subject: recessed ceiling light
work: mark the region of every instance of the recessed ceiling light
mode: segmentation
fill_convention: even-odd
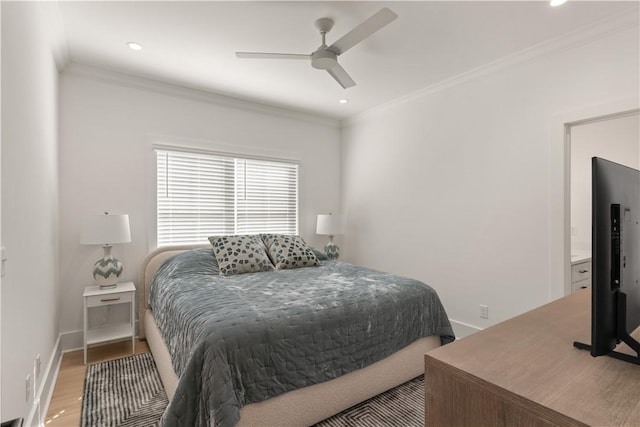
[[[338,102],[341,104],[346,104],[350,101],[347,99],[340,99]]]
[[[550,6],[557,7],[555,6],[559,6],[565,3],[568,0],[550,0]]]
[[[139,51],[142,50],[142,45],[138,44],[140,43],[132,42],[128,42],[127,44],[130,49],[135,51]]]

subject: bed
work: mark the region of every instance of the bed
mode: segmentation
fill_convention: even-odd
[[[384,391],[418,376],[423,372],[423,355],[429,350],[453,340],[453,331],[435,291],[419,282],[334,261],[321,261],[314,267],[258,272],[220,278],[210,261],[215,257],[210,245],[162,247],[148,255],[142,265],[137,289],[139,308],[139,335],[148,342],[170,402],[164,418],[166,425],[262,426],[269,425],[298,426],[311,425]],[[327,279],[334,294],[337,287],[354,288],[356,293],[371,293],[379,303],[382,295],[393,294],[374,283],[381,278],[400,283],[416,291],[429,288],[428,310],[433,318],[415,337],[397,332],[392,339],[377,336],[375,345],[354,339],[348,327],[329,340],[336,349],[324,342],[336,319],[323,317],[326,310],[345,311],[322,289],[323,297],[311,305],[325,305],[311,314],[304,311],[316,289],[323,288]],[[214,305],[240,295],[245,301],[216,320],[186,320],[192,311],[204,311],[204,295],[213,295]],[[266,295],[292,286],[302,276],[306,284],[293,292],[298,296],[279,300],[284,307],[281,315],[266,302]],[[372,307],[368,326],[352,317],[348,324],[359,325],[356,329],[376,329],[385,317],[403,317],[397,306],[389,316]],[[302,352],[295,339],[307,340],[311,349],[296,361],[292,353]],[[274,339],[273,330],[294,329],[295,338]],[[410,317],[414,324],[426,323],[426,314],[418,310]],[[230,338],[221,331],[235,328],[241,330],[241,338]],[[238,365],[250,364],[258,373],[246,373]],[[269,356],[263,361],[257,350],[266,346]],[[203,264],[204,271],[193,271],[192,262]],[[345,366],[332,366],[336,359],[346,358]],[[236,311],[247,325],[232,320]],[[297,316],[302,319],[300,327],[289,322]],[[177,309],[179,299],[187,301],[186,308]],[[271,342],[283,342],[284,348],[274,349]],[[256,331],[257,324],[268,325],[266,331]],[[357,304],[350,304],[349,312],[361,310]],[[221,348],[222,343],[232,342],[233,349]],[[366,292],[360,290],[370,282],[374,285]],[[271,375],[273,384],[264,382],[264,376]],[[167,332],[168,325],[175,325],[177,331]],[[400,305],[412,304],[407,300]]]

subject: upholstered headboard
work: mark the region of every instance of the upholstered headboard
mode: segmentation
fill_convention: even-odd
[[[145,330],[144,325],[145,313],[149,306],[148,302],[150,285],[158,268],[161,266],[164,261],[173,255],[188,250],[200,248],[210,247],[210,244],[198,244],[196,245],[189,245],[167,246],[156,249],[146,256],[141,266],[137,284],[138,324],[138,334],[140,339],[145,339]]]

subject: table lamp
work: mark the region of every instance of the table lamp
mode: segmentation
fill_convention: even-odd
[[[80,243],[84,245],[102,245],[104,252],[103,258],[94,263],[93,276],[101,288],[113,288],[117,286],[118,280],[123,270],[123,263],[111,255],[112,244],[118,244],[131,242],[129,219],[128,215],[118,214],[111,214],[105,211],[102,215],[92,215],[87,218],[83,225]]]
[[[324,251],[329,259],[337,259],[339,256],[339,247],[333,241],[333,236],[343,234],[344,226],[344,221],[342,215],[335,215],[331,214],[321,214],[317,215],[317,221],[316,234],[321,235],[328,235],[330,241],[324,246]]]

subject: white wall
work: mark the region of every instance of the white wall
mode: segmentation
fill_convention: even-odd
[[[61,79],[60,157],[60,269],[62,288],[60,299],[61,314],[60,329],[62,333],[78,331],[82,328],[82,288],[92,283],[91,272],[93,262],[102,256],[102,248],[79,245],[80,225],[85,214],[106,211],[130,214],[132,244],[115,246],[113,252],[124,264],[123,280],[136,280],[139,266],[144,256],[152,249],[148,243],[152,239],[155,191],[151,186],[153,172],[151,144],[155,141],[169,144],[181,141],[189,145],[276,157],[293,157],[301,160],[300,213],[300,233],[312,244],[323,246],[326,240],[314,234],[316,214],[340,210],[340,131],[337,122],[296,115],[276,110],[243,104],[242,108],[211,102],[215,98],[198,92],[76,66],[64,70]],[[165,134],[169,138],[157,138]]]
[[[0,65],[0,247],[2,247],[2,234],[1,229],[2,221],[1,223],[2,203],[1,191],[2,175],[2,163],[1,159],[2,137],[2,117],[1,110],[2,86],[1,81],[2,71]],[[3,420],[2,413],[2,391],[1,380],[2,358],[2,341],[1,337],[2,323],[2,277],[4,273],[0,274],[0,420]],[[3,273],[4,270],[4,262],[2,261],[4,258],[4,249],[0,253],[0,268]],[[0,29],[0,51],[1,53],[2,39],[2,32]],[[0,24],[2,17],[2,3],[0,3]],[[0,64],[2,62],[0,57]]]
[[[615,118],[571,127],[571,233],[571,246],[572,252],[591,253],[591,229],[592,173],[591,158],[596,156],[637,169],[640,169],[640,117],[637,113],[630,116]]]
[[[438,291],[450,317],[456,322],[482,328],[541,305],[549,300],[550,281],[563,279],[553,275],[549,266],[551,213],[554,200],[550,186],[550,169],[560,160],[551,156],[550,143],[554,118],[561,112],[620,98],[638,93],[639,35],[637,23],[623,30],[610,32],[600,40],[580,43],[530,58],[459,79],[458,85],[451,82],[350,120],[343,129],[343,208],[349,218],[344,248],[345,258],[353,262],[417,278],[431,285]],[[489,320],[479,319],[479,304],[489,305]]]
[[[6,275],[2,279],[2,358],[1,362],[2,420],[28,416],[33,399],[25,400],[25,379],[28,373],[32,375],[31,390],[34,391],[33,374],[35,356],[41,354],[42,368],[37,384],[39,390],[48,363],[52,357],[58,333],[58,215],[57,100],[58,74],[38,5],[31,2],[2,2],[2,140],[1,195],[2,245],[7,247]]]

